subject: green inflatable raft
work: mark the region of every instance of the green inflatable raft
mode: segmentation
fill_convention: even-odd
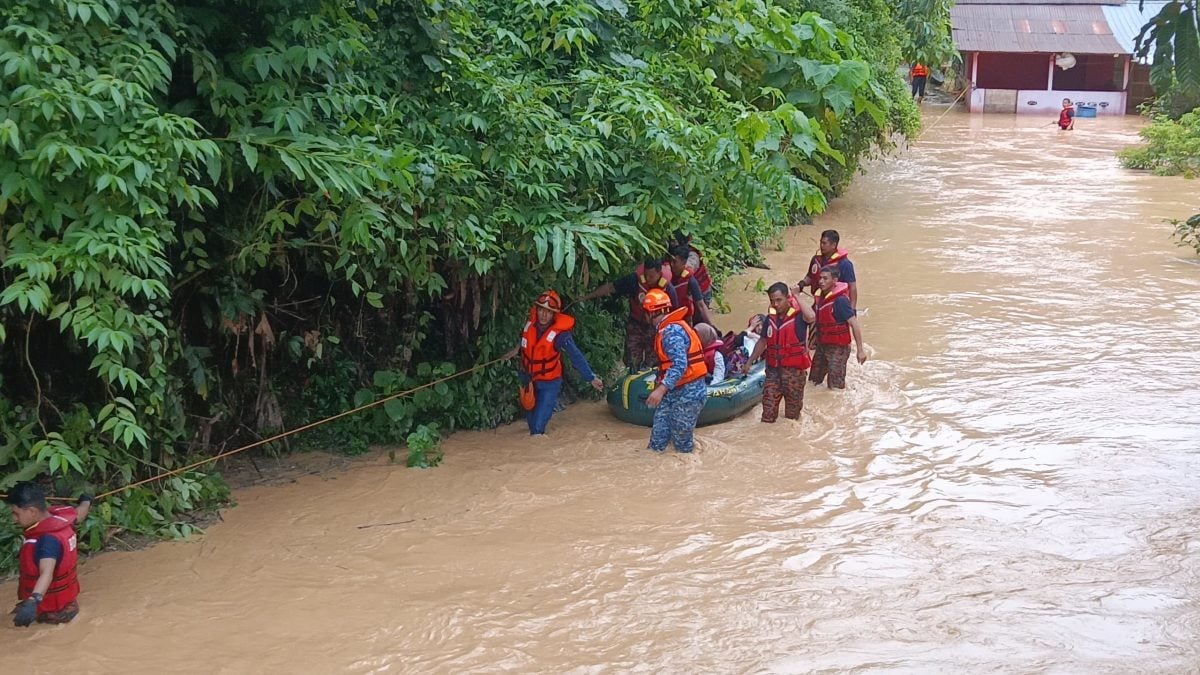
[[[734,377],[709,386],[707,401],[699,416],[698,426],[722,422],[733,418],[760,403],[763,395],[765,366],[760,359],[745,377]],[[607,393],[607,402],[612,413],[622,421],[643,426],[652,426],[654,410],[646,405],[646,399],[654,387],[656,370],[648,370],[629,375]]]

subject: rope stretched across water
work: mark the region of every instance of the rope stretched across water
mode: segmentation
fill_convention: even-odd
[[[957,104],[970,89],[970,86],[964,88],[948,108],[935,120],[933,124],[923,129],[914,143],[919,142],[926,132],[937,126],[946,115],[954,109]]]
[[[304,425],[293,429],[283,431],[270,437],[227,451],[181,467],[152,476],[100,494],[95,497],[97,501],[149,483],[192,470],[209,463],[265,445],[380,405],[392,400],[404,397],[439,384],[485,368],[505,360],[503,356],[404,391],[384,397],[368,403]],[[49,497],[49,501],[72,502],[74,498]],[[0,495],[2,499],[8,495]]]

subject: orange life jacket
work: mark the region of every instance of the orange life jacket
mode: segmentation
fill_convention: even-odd
[[[819,344],[834,345],[851,345],[851,334],[848,323],[838,323],[834,316],[834,305],[836,298],[849,295],[849,288],[846,283],[838,282],[832,288],[829,293],[825,294],[819,290],[814,293],[814,307],[818,332],[817,340]]]
[[[693,381],[707,377],[708,370],[705,364],[704,350],[697,334],[684,320],[685,311],[682,307],[669,312],[659,325],[655,340],[655,346],[660,363],[657,380],[660,384],[673,364],[669,356],[665,351],[662,342],[664,332],[669,325],[678,325],[684,330],[689,339],[687,362],[684,373],[676,385],[676,389]]]
[[[575,324],[573,317],[562,313],[556,313],[553,320],[539,338],[535,310],[531,310],[530,318],[524,328],[521,340],[521,351],[523,368],[533,381],[550,381],[561,378],[563,372],[561,355],[554,343],[559,334],[572,330]]]
[[[57,565],[50,585],[37,609],[38,614],[61,611],[77,598],[80,590],[76,574],[76,567],[78,556],[75,528],[76,510],[72,507],[61,506],[49,508],[49,516],[25,530],[24,542],[18,554],[19,569],[18,598],[22,602],[30,597],[40,575],[40,569],[34,553],[40,537],[52,537],[60,541],[62,556]]]
[[[923,63],[917,63],[912,67],[911,74],[913,77],[928,76],[928,69]]]

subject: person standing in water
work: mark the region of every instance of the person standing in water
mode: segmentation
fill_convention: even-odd
[[[857,308],[857,285],[854,267],[848,256],[848,251],[840,246],[840,236],[838,231],[830,229],[822,232],[817,253],[810,260],[808,277],[799,284],[801,290],[806,282],[810,291],[815,294],[819,288],[819,276],[822,269],[827,266],[834,265],[838,268],[840,281],[847,285],[849,301],[853,308]]]
[[[1058,125],[1062,131],[1073,130],[1074,126],[1075,111],[1072,101],[1068,98],[1064,98],[1062,102],[1062,108],[1059,116]]]
[[[653,364],[653,352],[654,330],[643,308],[643,300],[650,289],[663,290],[668,296],[674,308],[679,306],[671,280],[670,267],[658,258],[648,258],[633,273],[604,284],[581,298],[580,302],[594,299],[615,293],[629,298],[629,317],[626,324],[626,335],[624,361],[630,372],[636,372]]]
[[[75,507],[64,506],[48,507],[44,490],[33,482],[20,482],[11,489],[6,499],[15,522],[24,529],[24,541],[18,553],[19,574],[17,587],[18,603],[14,610],[14,626],[25,627],[34,623],[68,623],[80,612],[77,600],[80,590],[76,572],[78,556],[75,525],[86,520],[93,497],[83,494]]]
[[[808,325],[817,320],[814,310],[799,303],[790,293],[786,283],[777,282],[768,289],[769,311],[766,321],[765,335],[759,340],[744,367],[743,372],[765,352],[766,366],[761,421],[765,423],[774,423],[777,419],[781,399],[785,402],[784,413],[787,419],[798,420],[802,412],[806,373],[812,361],[807,348]]]
[[[672,309],[672,302],[663,290],[653,289],[646,294],[643,305],[656,329],[655,347],[659,360],[657,385],[645,400],[648,406],[655,409],[648,449],[662,453],[672,441],[679,453],[691,453],[694,448],[694,431],[701,410],[707,399],[706,368],[703,350],[699,337],[685,321],[685,308]]]
[[[814,295],[814,305],[817,334],[815,351],[809,379],[817,385],[826,380],[829,388],[845,389],[846,364],[849,358],[851,337],[856,345],[858,362],[862,364],[867,360],[855,311],[849,300],[848,285],[838,280],[838,267],[830,265],[821,270],[819,276],[819,289]]]
[[[912,67],[910,72],[912,96],[915,98],[918,105],[923,102],[929,70],[923,63],[917,62]]]
[[[687,266],[687,262],[690,252],[686,245],[678,245],[670,250],[668,261],[672,275],[671,282],[679,307],[685,307],[688,311],[686,320],[693,326],[700,323],[713,324],[708,306],[698,281]]]
[[[555,409],[563,382],[562,351],[567,353],[577,371],[598,391],[603,391],[603,382],[592,370],[586,359],[573,340],[574,318],[562,312],[562,301],[555,290],[547,290],[539,296],[529,313],[529,318],[523,330],[519,346],[507,353],[504,358],[509,359],[521,354],[522,382],[533,382],[535,401],[533,409],[528,412],[527,421],[531,436],[544,434]]]

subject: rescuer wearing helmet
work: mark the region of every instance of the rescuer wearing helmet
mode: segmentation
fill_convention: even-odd
[[[677,451],[684,453],[692,452],[694,445],[693,433],[701,410],[706,402],[707,388],[705,380],[707,369],[701,340],[685,320],[686,308],[673,309],[671,300],[664,290],[652,289],[646,293],[642,306],[656,330],[655,347],[659,361],[657,385],[645,401],[649,407],[656,408],[648,448],[656,452],[663,452],[672,441]]]
[[[75,524],[86,519],[93,498],[88,495],[80,496],[77,507],[61,506],[48,508],[44,490],[33,482],[20,482],[11,489],[6,498],[15,521],[24,531],[24,541],[18,553],[19,574],[17,590],[18,604],[13,610],[15,626],[24,627],[34,623],[66,623],[75,618],[79,610],[77,599],[80,589],[76,574],[78,554]]]
[[[565,351],[580,374],[598,391],[603,391],[603,381],[594,374],[586,359],[574,342],[572,335],[575,319],[563,312],[562,302],[556,291],[547,289],[530,309],[529,318],[523,329],[520,344],[505,355],[506,360],[521,354],[521,378],[524,386],[532,385],[532,405],[528,408],[527,421],[531,435],[544,434],[555,408],[561,390],[563,371],[561,353]]]
[[[624,362],[632,373],[653,365],[653,350],[654,330],[643,308],[643,301],[648,291],[656,289],[664,291],[669,297],[673,307],[678,306],[669,265],[659,258],[647,258],[633,273],[604,284],[581,298],[580,302],[594,299],[615,293],[629,298],[629,317],[626,324],[626,334]]]

